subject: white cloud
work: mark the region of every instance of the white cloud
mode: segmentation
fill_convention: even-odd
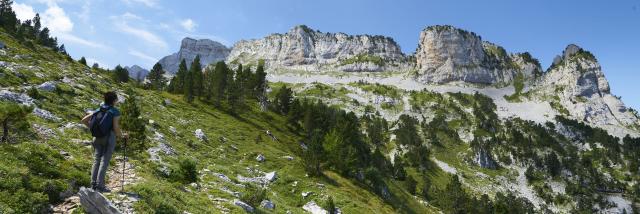
[[[31,19],[36,16],[35,15],[34,9],[30,5],[13,2],[12,7],[16,14],[17,18],[23,21],[26,20]]]
[[[116,16],[110,17],[114,20],[114,24],[117,28],[120,31],[138,38],[144,41],[149,45],[154,47],[158,47],[164,49],[168,47],[167,43],[161,38],[155,34],[150,31],[140,28],[132,26],[130,23],[130,21],[142,20],[139,16],[130,13],[126,13],[120,16]]]
[[[191,19],[187,19],[180,22],[180,25],[187,31],[192,32],[195,28],[198,25]]]
[[[97,48],[105,50],[107,50],[111,49],[111,48],[102,44],[98,43],[88,40],[78,37],[72,34],[68,34],[64,33],[66,34],[61,34],[59,35],[61,40],[65,42],[70,43],[77,44],[93,48]]]
[[[130,49],[128,53],[133,56],[137,57],[146,61],[148,62],[146,63],[152,64],[156,63],[158,60],[155,58],[146,54],[136,50]]]
[[[138,4],[142,4],[148,7],[149,7],[153,8],[157,6],[157,0],[122,0],[125,4],[129,5]]]
[[[77,14],[78,18],[84,22],[84,23],[88,23],[90,22],[91,6],[91,1],[85,1],[85,2],[82,7],[80,12],[78,13]]]
[[[66,14],[64,10],[56,4],[53,4],[48,7],[43,16],[42,19],[43,24],[49,28],[51,32],[58,35],[68,33],[72,31],[74,25],[70,18]]]

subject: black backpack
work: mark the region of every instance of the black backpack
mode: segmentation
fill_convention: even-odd
[[[113,115],[110,110],[111,106],[106,105],[102,105],[98,111],[94,112],[91,118],[89,125],[92,136],[99,138],[109,135],[113,127]]]

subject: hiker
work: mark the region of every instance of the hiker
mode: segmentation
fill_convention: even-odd
[[[115,106],[118,99],[117,94],[112,91],[104,93],[104,102],[95,112],[88,115],[82,119],[82,123],[87,126],[90,130],[94,139],[92,144],[94,149],[94,158],[95,158],[91,174],[91,181],[92,189],[102,192],[111,192],[105,185],[105,178],[108,166],[116,145],[116,137],[121,139],[128,138],[127,134],[122,132],[119,122],[121,113]]]

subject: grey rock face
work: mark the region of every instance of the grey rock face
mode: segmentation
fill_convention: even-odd
[[[186,62],[188,68],[197,55],[200,55],[201,65],[204,67],[210,64],[225,60],[230,53],[230,49],[218,42],[207,39],[202,39],[198,40],[186,37],[182,41],[181,46],[178,52],[162,58],[159,62],[167,73],[174,74],[177,72],[180,63],[183,58]]]
[[[272,202],[268,200],[263,200],[260,205],[263,208],[268,210],[272,210],[275,209],[275,204]]]
[[[498,165],[497,164],[493,159],[490,153],[484,149],[480,148],[476,153],[474,158],[474,162],[478,165],[483,168],[492,169],[496,169]]]
[[[45,82],[37,86],[37,90],[38,89],[45,91],[49,91],[50,92],[55,90],[56,88],[56,82],[52,81],[47,81],[49,82]]]
[[[262,39],[241,41],[235,44],[227,60],[229,62],[236,62],[244,64],[255,64],[260,60],[264,60],[266,68],[271,70],[281,68],[312,71],[330,70],[349,71],[377,71],[405,69],[409,67],[405,56],[396,42],[388,37],[364,35],[349,35],[342,33],[323,33],[301,25],[293,28],[285,34],[273,34]]]
[[[147,75],[149,72],[149,70],[143,68],[137,65],[132,65],[134,66],[125,66],[125,69],[129,72],[129,76],[137,80],[144,80]]]
[[[121,213],[115,206],[100,193],[88,188],[81,187],[79,192],[80,202],[86,212],[92,214],[117,214]]]
[[[540,66],[522,59],[518,60],[514,59],[516,55],[510,55],[501,47],[491,43],[482,41],[481,38],[474,33],[448,26],[431,26],[421,32],[419,44],[415,55],[416,61],[416,68],[418,72],[416,78],[421,81],[427,83],[442,83],[454,81],[462,81],[474,83],[483,83],[487,84],[504,83],[510,82],[518,72],[531,73]]]
[[[233,204],[237,206],[242,208],[243,209],[247,212],[252,213],[254,212],[254,208],[248,204],[242,201],[236,199],[236,200],[233,201]]]
[[[610,89],[609,84],[604,75],[599,64],[592,55],[576,45],[569,45],[564,51],[562,56],[558,56],[551,68],[534,87],[540,94],[558,98],[558,102],[568,111],[573,118],[593,124],[599,127],[605,127],[611,125],[623,127],[639,123],[637,118],[630,112],[626,108],[620,99],[610,94]]]

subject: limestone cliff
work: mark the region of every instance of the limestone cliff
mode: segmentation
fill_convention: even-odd
[[[228,55],[229,55],[230,49],[218,42],[207,39],[202,39],[198,40],[186,37],[182,40],[180,49],[178,52],[162,58],[158,63],[162,65],[164,70],[173,75],[178,69],[178,67],[182,59],[186,60],[188,67],[191,63],[199,54],[201,61],[201,65],[204,67],[209,64],[225,60]]]
[[[289,69],[311,71],[325,71],[332,70],[352,72],[369,71],[395,71],[409,68],[407,59],[396,42],[388,37],[364,35],[349,35],[342,33],[324,33],[313,30],[306,26],[302,25],[293,28],[285,34],[273,34],[261,39],[241,41],[235,44],[227,60],[229,62],[236,62],[246,64],[254,64],[259,60],[264,60],[267,69]]]

